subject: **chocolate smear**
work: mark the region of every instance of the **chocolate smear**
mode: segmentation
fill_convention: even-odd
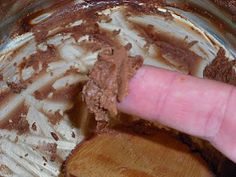
[[[98,59],[89,75],[89,81],[85,85],[83,89],[83,98],[90,112],[94,113],[97,121],[104,121],[102,120],[108,121],[108,116],[116,116],[118,112],[117,110],[116,103],[122,101],[128,93],[128,83],[131,78],[135,73],[137,69],[141,67],[143,63],[143,60],[141,56],[130,57],[125,47],[118,47],[116,48],[109,48],[105,50],[99,54]]]
[[[17,94],[22,93],[20,92],[28,87],[26,85],[21,83],[7,82],[8,87],[12,90],[12,92]]]
[[[210,64],[205,68],[204,73],[204,77],[210,79],[223,82],[228,84],[235,85],[236,85],[236,73],[235,69],[236,65],[236,60],[234,60],[230,61],[225,55],[225,50],[222,48],[220,48],[216,57],[211,64]]]

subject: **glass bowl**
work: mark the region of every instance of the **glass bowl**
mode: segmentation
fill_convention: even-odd
[[[1,41],[0,50],[0,166],[0,176],[58,176],[61,171],[61,166],[63,162],[73,149],[84,139],[87,128],[91,124],[90,115],[85,109],[79,96],[81,84],[87,80],[87,74],[95,62],[100,49],[93,46],[96,39],[90,36],[97,26],[110,33],[117,32],[117,37],[123,45],[131,43],[130,55],[142,55],[145,59],[145,64],[180,72],[202,78],[205,67],[214,60],[220,48],[224,49],[227,57],[231,59],[236,59],[235,40],[236,24],[232,22],[230,14],[217,7],[212,1],[204,0],[195,1],[175,0],[168,0],[169,5],[165,6],[159,5],[155,7],[156,14],[139,15],[141,14],[129,15],[125,5],[116,6],[120,1],[101,0],[97,1],[70,0],[60,1],[49,0],[33,1],[18,1],[10,0],[6,2],[0,2],[0,37]],[[201,59],[183,67],[177,62],[173,62],[168,55],[160,55],[160,51],[151,44],[147,44],[143,36],[137,33],[129,23],[150,25],[161,33],[174,39],[178,39],[190,44],[189,49]],[[98,24],[93,24],[87,34],[82,32],[81,26],[84,22],[79,13],[96,7],[100,7],[99,14],[101,18]],[[222,174],[226,171],[235,172],[235,165],[223,156],[218,154],[212,163],[216,173]],[[192,9],[184,10],[182,3],[192,4]],[[199,12],[207,12],[219,21],[214,21],[206,14]],[[134,1],[132,3],[142,7],[141,1]],[[222,22],[227,28],[222,29],[218,22]],[[104,41],[103,45],[108,45],[109,41]],[[200,142],[194,138],[190,141]],[[113,4],[108,7],[108,3]]]

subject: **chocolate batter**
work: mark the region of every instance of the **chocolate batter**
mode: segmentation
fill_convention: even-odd
[[[120,47],[118,48],[109,48],[103,51],[98,57],[98,59],[89,76],[89,80],[86,84],[83,89],[83,96],[89,110],[94,113],[97,121],[103,121],[101,120],[109,121],[108,116],[116,116],[118,112],[116,105],[117,101],[121,101],[127,95],[128,91],[128,84],[129,80],[135,73],[138,68],[142,66],[143,60],[140,56],[130,57],[127,53],[127,49],[124,47]]]

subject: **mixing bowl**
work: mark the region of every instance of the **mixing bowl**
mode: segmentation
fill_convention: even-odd
[[[85,109],[78,97],[82,84],[88,79],[87,74],[96,61],[98,54],[102,48],[111,45],[114,40],[119,41],[122,45],[131,44],[130,55],[142,55],[145,65],[151,65],[203,78],[205,67],[213,61],[220,49],[224,50],[227,57],[231,60],[236,59],[236,25],[233,21],[230,13],[220,8],[211,1],[207,0],[180,0],[154,1],[142,1],[100,0],[96,1],[70,0],[59,1],[49,0],[33,1],[20,1],[8,0],[0,3],[0,97],[0,176],[58,176],[63,162],[70,153],[85,137],[84,133],[90,122],[90,115]],[[182,140],[188,144],[197,144],[196,149],[202,151],[202,155],[211,165],[213,171],[222,176],[227,173],[234,174],[235,170],[235,165],[205,142],[181,134]],[[162,43],[158,46],[147,40],[153,30]],[[145,27],[148,31],[142,31],[140,27]],[[100,35],[96,34],[100,29]],[[156,5],[151,7],[152,2]]]

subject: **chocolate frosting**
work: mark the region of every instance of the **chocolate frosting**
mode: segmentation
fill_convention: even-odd
[[[83,97],[90,111],[95,114],[96,120],[100,121],[104,120],[108,121],[108,117],[117,115],[118,111],[116,105],[117,101],[121,101],[127,95],[128,91],[128,84],[129,80],[135,73],[138,68],[142,66],[143,60],[140,56],[130,57],[127,53],[127,49],[124,47],[119,47],[117,48],[109,48],[105,50],[99,54],[98,59],[89,76],[89,80],[86,84],[83,89]]]
[[[213,61],[213,62],[208,65],[204,70],[204,77],[210,79],[223,82],[228,84],[235,85],[236,85],[236,73],[235,68],[236,64],[236,60],[231,60],[225,56],[225,52],[223,48],[221,48],[218,53],[216,57]]]

